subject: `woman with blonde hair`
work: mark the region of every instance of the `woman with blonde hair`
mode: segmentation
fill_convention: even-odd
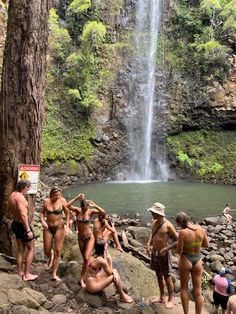
[[[201,247],[208,247],[208,239],[205,230],[201,226],[197,224],[193,224],[189,218],[184,212],[181,212],[176,215],[175,219],[177,224],[181,229],[179,232],[179,235],[177,243],[177,250],[180,255],[179,264],[178,268],[179,270],[181,289],[181,300],[184,312],[184,314],[188,314],[189,312],[188,308],[189,304],[188,288],[189,276],[190,274],[192,278],[193,290],[195,304],[195,314],[200,314],[201,313],[204,300],[202,294],[201,286],[202,272],[202,256],[200,250]]]
[[[48,257],[47,270],[52,270],[52,279],[58,281],[62,281],[57,275],[57,271],[60,257],[62,249],[65,236],[69,231],[69,223],[70,219],[68,207],[67,209],[64,198],[62,197],[61,190],[55,186],[51,190],[48,198],[44,200],[41,213],[41,221],[43,228],[43,235],[44,251],[46,256]],[[66,217],[66,227],[64,226],[63,219],[63,211]]]
[[[67,207],[74,212],[75,212],[76,216],[78,235],[78,242],[79,246],[83,259],[83,264],[80,279],[80,283],[81,287],[84,287],[84,276],[86,271],[86,267],[94,246],[94,241],[95,241],[93,233],[90,226],[91,222],[91,218],[94,214],[105,213],[103,209],[90,200],[86,200],[84,194],[80,194],[67,203]],[[71,205],[77,200],[81,201],[80,202],[80,207],[76,207]]]

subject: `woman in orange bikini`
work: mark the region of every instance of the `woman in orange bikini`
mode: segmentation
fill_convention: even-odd
[[[80,250],[83,257],[83,264],[80,279],[80,283],[81,287],[84,287],[84,277],[86,270],[86,266],[93,250],[94,244],[95,239],[90,226],[91,222],[91,218],[94,214],[105,213],[103,209],[90,200],[86,200],[84,194],[80,194],[67,203],[67,207],[71,210],[76,213],[77,226],[78,234],[78,241]],[[80,200],[80,208],[71,205],[77,200]],[[92,209],[87,208],[92,206]]]
[[[175,219],[177,224],[181,229],[179,235],[177,245],[177,250],[180,255],[179,264],[179,270],[181,289],[181,300],[184,312],[184,314],[188,314],[188,303],[189,299],[188,294],[188,286],[189,276],[191,273],[193,287],[193,291],[195,303],[195,313],[200,314],[202,309],[203,303],[203,298],[201,289],[202,267],[202,257],[200,251],[200,247],[208,247],[208,239],[205,230],[199,225],[192,223],[188,217],[184,212],[181,212],[176,215]]]
[[[124,252],[120,244],[118,237],[118,235],[113,222],[109,219],[106,218],[106,214],[104,213],[99,213],[98,218],[96,218],[94,224],[93,228],[93,232],[95,239],[95,241],[100,238],[104,239],[108,243],[112,236],[113,238],[115,243],[118,251]]]
[[[98,239],[95,243],[95,251],[94,255],[90,258],[88,263],[84,280],[85,280],[85,289],[90,293],[97,293],[101,291],[112,283],[114,283],[116,287],[117,291],[120,296],[120,300],[124,302],[129,303],[133,302],[133,298],[129,296],[123,291],[120,277],[116,269],[113,269],[111,256],[109,254],[107,248],[107,243],[102,239]]]
[[[52,270],[52,279],[58,281],[62,280],[57,276],[57,271],[62,248],[65,236],[69,231],[69,211],[66,206],[64,198],[62,198],[61,190],[56,187],[53,187],[50,192],[49,198],[44,200],[42,209],[41,214],[41,222],[43,226],[43,233],[44,251],[46,256],[48,257],[47,270]],[[66,219],[66,227],[64,227],[63,219],[63,212],[65,213]]]

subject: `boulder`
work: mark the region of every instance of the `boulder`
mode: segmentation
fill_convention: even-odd
[[[21,277],[18,275],[14,274],[0,273],[0,281],[1,285],[0,286],[0,290],[3,290],[8,289],[14,287],[16,289],[22,288],[24,284]]]
[[[207,225],[217,226],[218,225],[226,224],[226,218],[222,216],[218,216],[216,217],[208,217],[204,219],[204,221],[206,224]]]
[[[127,231],[132,235],[134,239],[141,243],[142,243],[142,245],[146,246],[147,243],[151,233],[151,229],[150,228],[142,227],[133,227],[129,226],[131,227],[126,228],[126,232]]]

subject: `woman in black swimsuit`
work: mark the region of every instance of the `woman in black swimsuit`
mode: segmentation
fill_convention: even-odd
[[[129,296],[123,291],[122,286],[121,280],[119,274],[116,269],[113,269],[111,256],[108,252],[107,247],[107,243],[102,239],[98,239],[95,243],[95,252],[93,256],[92,256],[87,264],[87,269],[85,277],[85,288],[88,292],[93,293],[98,293],[104,289],[112,283],[114,283],[116,287],[117,291],[120,296],[120,300],[124,302],[129,303],[133,302],[133,298]]]
[[[94,246],[94,236],[91,230],[90,224],[91,222],[91,218],[94,214],[105,213],[103,209],[90,200],[85,200],[85,196],[82,194],[80,194],[67,203],[67,207],[71,210],[76,213],[77,226],[78,234],[78,241],[81,253],[83,257],[83,264],[80,279],[80,283],[81,287],[85,287],[84,280],[84,276],[86,271],[86,267]],[[71,205],[77,200],[80,200],[81,207],[79,208]],[[92,209],[88,209],[88,207],[92,207]]]
[[[67,207],[66,208],[66,203],[61,194],[61,190],[55,187],[53,187],[50,192],[50,197],[44,200],[42,209],[41,214],[41,222],[44,228],[43,233],[44,251],[46,256],[48,257],[47,270],[52,270],[52,279],[58,281],[62,280],[57,276],[57,270],[65,236],[69,231],[69,211]],[[66,216],[66,228],[64,225],[62,217],[63,211]]]

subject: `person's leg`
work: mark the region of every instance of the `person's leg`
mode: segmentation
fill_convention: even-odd
[[[37,276],[39,275],[34,275],[30,273],[30,269],[34,255],[35,247],[35,239],[33,239],[25,244],[27,248],[27,252],[25,262],[25,270],[23,278],[25,281],[29,281],[34,280],[39,277]]]
[[[54,254],[52,268],[52,278],[55,280],[59,281],[61,280],[57,275],[57,271],[63,245],[65,236],[65,232],[64,225],[61,226],[63,227],[59,227],[54,236]]]
[[[80,239],[78,241],[81,254],[83,258],[83,263],[81,272],[79,282],[80,286],[83,288],[85,287],[84,278],[85,272],[86,274],[86,269],[87,265],[84,260],[84,256],[86,247],[86,243],[84,243],[84,241]]]
[[[214,304],[214,307],[213,314],[218,314],[218,310],[219,306]]]
[[[23,239],[16,239],[18,251],[17,252],[17,269],[18,275],[22,276],[24,275],[23,264],[24,255],[25,245],[23,241],[21,240]]]
[[[53,260],[53,249],[52,251],[53,236],[51,232],[47,229],[44,228],[43,233],[43,240],[44,252],[48,259],[48,261],[46,265],[46,270],[50,270],[52,266]]]
[[[180,278],[181,291],[180,293],[182,305],[184,313],[184,314],[188,314],[189,301],[188,290],[189,273],[191,269],[192,266],[185,256],[181,255],[179,262],[179,268],[178,266]]]
[[[92,251],[94,247],[94,237],[95,236],[91,235],[89,240],[87,240],[84,244],[83,251],[85,252],[81,255],[83,255],[83,264],[81,273],[81,277],[80,281],[82,288],[84,285],[84,277],[86,272],[87,264],[91,256]],[[82,251],[81,252],[82,254]]]
[[[167,287],[168,293],[168,300],[165,307],[168,309],[169,309],[173,308],[174,304],[174,287],[173,282],[171,276],[164,276]]]
[[[113,274],[109,276],[104,272],[98,273],[96,278],[92,277],[91,277],[87,279],[85,288],[88,292],[92,293],[96,293],[101,291],[108,286],[113,282],[115,284],[117,291],[120,296],[120,300],[129,303],[133,302],[133,298],[129,296],[123,291],[120,277],[116,269],[113,269]]]
[[[202,262],[201,260],[192,268],[191,272],[193,287],[193,291],[195,304],[195,308],[196,314],[201,314],[202,309],[204,301],[204,299],[202,295],[201,283],[202,277]]]
[[[157,278],[160,291],[160,299],[159,297],[158,302],[165,303],[165,299],[164,284],[164,279],[163,275],[159,272],[156,272],[156,274]]]

